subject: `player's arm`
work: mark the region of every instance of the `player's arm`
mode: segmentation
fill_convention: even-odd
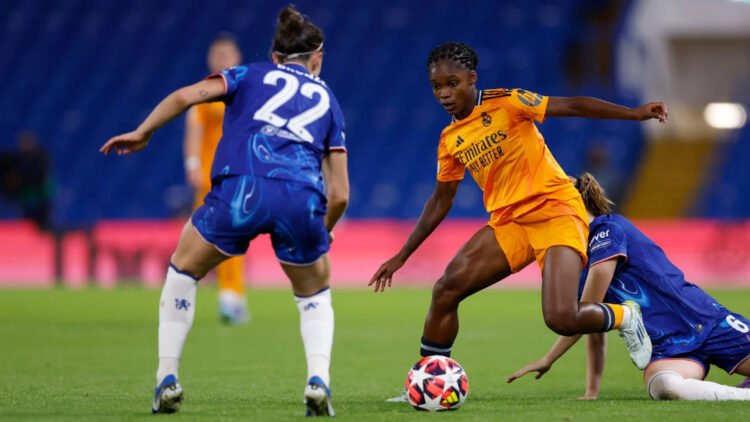
[[[128,154],[142,150],[147,146],[149,140],[155,131],[185,111],[193,105],[218,100],[225,95],[225,85],[223,80],[219,78],[211,78],[199,82],[193,85],[181,88],[171,93],[158,104],[140,126],[134,131],[113,137],[100,148],[100,152],[107,155],[113,148],[118,155]]]
[[[581,302],[588,302],[601,303],[614,275],[618,257],[616,256],[610,259],[597,263],[590,268],[581,298]],[[589,334],[594,338],[587,343],[588,368],[586,393],[583,399],[597,399],[601,378],[603,373],[606,353],[606,339],[602,340],[604,333]],[[530,372],[537,372],[536,379],[540,378],[551,369],[552,365],[580,339],[583,335],[560,336],[545,356],[538,360],[527,365],[506,379],[508,384]]]
[[[391,286],[393,274],[401,267],[417,248],[421,245],[446,217],[452,206],[460,181],[442,182],[438,181],[433,193],[427,201],[420,216],[418,221],[407,240],[399,252],[380,267],[369,281],[368,286],[375,285],[374,291],[382,291]]]
[[[662,123],[666,122],[668,115],[668,110],[666,104],[662,102],[652,102],[635,108],[631,108],[607,102],[596,98],[588,97],[549,97],[545,115],[547,117],[581,117],[601,119],[644,120],[657,119]]]
[[[329,152],[323,159],[322,164],[322,169],[326,185],[327,197],[327,206],[328,210],[325,216],[325,224],[328,231],[332,233],[334,227],[343,214],[348,205],[349,199],[349,183],[347,157],[347,153],[341,149]]]
[[[587,343],[586,347],[587,357],[587,373],[585,394],[581,399],[593,400],[597,399],[600,388],[601,380],[604,371],[606,360],[606,351],[607,341],[606,333],[593,333],[587,335]],[[581,301],[586,302],[599,303],[603,302],[604,298],[614,276],[619,257],[620,256],[616,255],[608,259],[597,263],[590,267],[582,295]]]

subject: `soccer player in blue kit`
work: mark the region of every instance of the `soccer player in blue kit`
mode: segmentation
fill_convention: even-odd
[[[591,226],[588,250],[589,262],[581,276],[579,293],[581,300],[594,302],[603,300],[617,302],[632,300],[640,305],[644,324],[652,342],[651,362],[645,369],[644,380],[651,398],[659,400],[750,400],[750,389],[738,388],[705,381],[710,365],[715,365],[731,374],[750,375],[750,322],[741,315],[727,309],[697,286],[686,281],[682,272],[670,262],[663,250],[621,215],[611,213],[612,202],[606,197],[603,190],[590,174],[584,174],[575,183],[584,200]],[[584,399],[597,399],[606,355],[606,336],[602,333],[588,334],[587,348],[588,370]],[[508,383],[530,372],[537,372],[537,380],[545,374],[556,360],[580,339],[580,335],[568,337],[560,337],[544,357],[526,366],[508,378]]]
[[[329,369],[334,327],[334,319],[329,286],[329,245],[334,227],[347,206],[349,191],[343,115],[333,93],[319,77],[323,59],[323,34],[317,26],[290,5],[280,11],[271,53],[273,62],[259,62],[227,69],[193,85],[179,89],[165,98],[135,131],[111,138],[100,150],[105,153],[127,154],[143,150],[156,130],[194,105],[205,102],[222,101],[226,104],[223,132],[213,163],[210,192],[184,228],[170,264],[160,300],[159,323],[159,364],[152,413],[170,413],[178,411],[184,394],[178,379],[178,368],[183,346],[194,318],[197,281],[217,265],[232,256],[245,254],[251,240],[261,233],[270,234],[275,253],[291,283],[300,315],[301,333],[307,361],[308,372],[304,395],[308,416],[334,416],[330,395]]]

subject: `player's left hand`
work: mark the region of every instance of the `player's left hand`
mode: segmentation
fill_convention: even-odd
[[[100,149],[101,153],[108,155],[110,151],[114,150],[119,155],[125,155],[143,150],[148,144],[151,137],[151,133],[145,133],[137,131],[134,131],[113,137],[106,142]]]
[[[506,379],[508,384],[519,378],[531,372],[538,372],[534,379],[539,379],[547,372],[551,369],[552,364],[548,362],[544,358],[527,365]]]
[[[652,102],[646,104],[639,107],[634,110],[636,114],[637,120],[643,120],[658,119],[660,123],[665,123],[668,118],[668,110],[666,104],[663,102]]]

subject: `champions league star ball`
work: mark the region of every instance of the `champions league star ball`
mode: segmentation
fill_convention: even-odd
[[[409,403],[417,410],[434,412],[446,410],[456,410],[464,403],[469,391],[468,377],[463,369],[455,360],[442,356],[436,355],[423,358],[412,367],[408,374],[405,386]]]

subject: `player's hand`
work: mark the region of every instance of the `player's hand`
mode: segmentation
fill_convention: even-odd
[[[125,155],[143,150],[147,146],[152,134],[136,131],[123,134],[111,138],[100,148],[100,152],[107,155],[113,150],[119,155]]]
[[[577,398],[577,400],[585,401],[596,400],[598,399],[598,394],[594,392],[585,392],[587,393],[583,396]]]
[[[204,176],[201,169],[195,169],[187,171],[186,177],[189,184],[196,192],[207,192],[210,188],[210,183]]]
[[[396,255],[380,266],[369,282],[368,286],[374,285],[374,292],[384,291],[386,287],[391,287],[393,274],[404,265],[405,261],[400,255]]]
[[[665,123],[668,118],[668,110],[666,104],[662,102],[652,102],[641,106],[635,109],[637,120],[643,120],[658,119],[660,123]]]
[[[543,358],[526,366],[507,378],[507,383],[510,383],[519,378],[531,372],[537,372],[536,379],[540,379],[543,375],[551,369],[551,363],[548,362]]]

